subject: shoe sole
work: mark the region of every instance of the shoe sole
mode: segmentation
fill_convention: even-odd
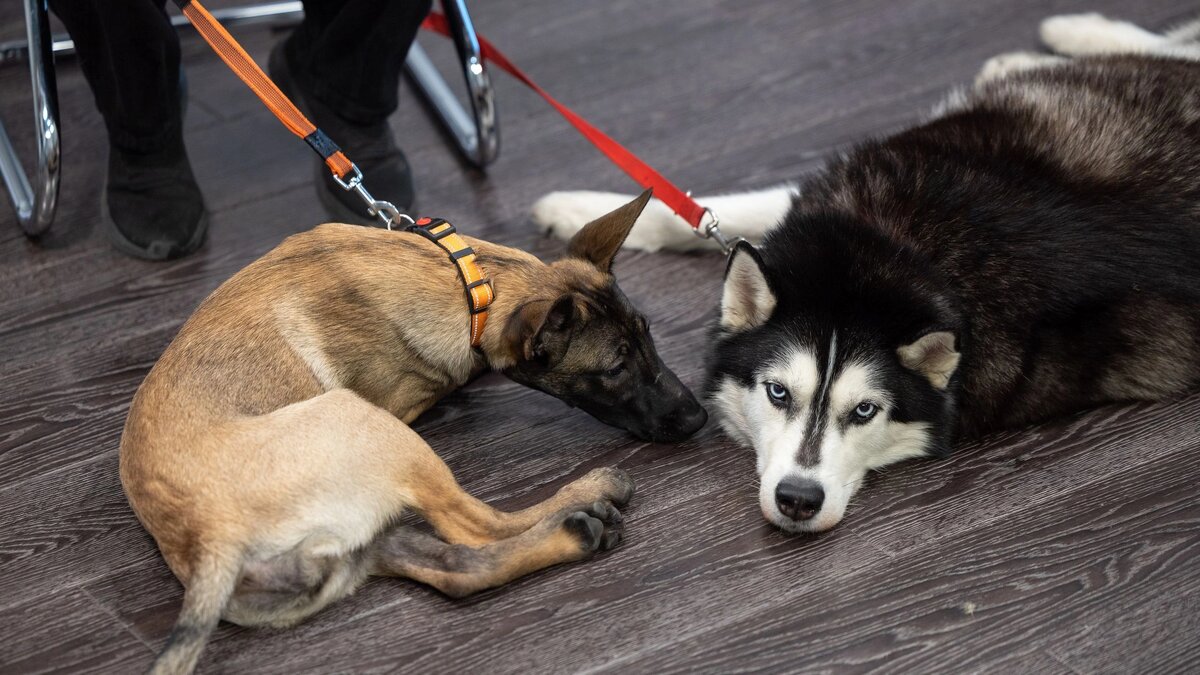
[[[202,211],[195,232],[181,248],[169,248],[163,253],[152,252],[149,248],[143,247],[131,241],[117,226],[108,209],[107,196],[107,188],[101,188],[101,215],[110,243],[119,251],[127,255],[144,260],[153,261],[165,261],[179,258],[189,255],[197,250],[204,242],[208,230],[209,216],[207,210]],[[107,169],[101,185],[107,186]]]

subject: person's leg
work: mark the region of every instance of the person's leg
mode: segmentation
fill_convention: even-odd
[[[295,32],[272,52],[270,68],[273,77],[365,173],[367,186],[377,198],[391,201],[402,210],[410,208],[414,201],[411,172],[388,127],[387,119],[396,108],[400,74],[408,50],[424,17],[430,9],[433,0],[304,0],[305,19]],[[360,222],[374,222],[357,196],[342,190],[329,176],[325,169],[319,190],[323,201],[335,216]]]
[[[161,0],[50,0],[50,5],[74,39],[79,61],[109,133],[110,151],[105,199],[114,244],[126,253],[149,259],[164,259],[185,255],[203,243],[206,222],[202,198],[193,176],[183,142],[179,44]]]
[[[318,99],[336,110],[339,115],[357,124],[368,125],[382,122],[394,112],[398,103],[398,86],[405,58],[423,20],[430,10],[433,0],[304,0],[306,19],[289,44],[289,55],[297,65],[304,64],[307,76],[305,85]]]

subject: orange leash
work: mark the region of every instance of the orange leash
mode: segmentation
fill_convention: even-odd
[[[343,180],[354,171],[354,165],[328,137],[302,114],[300,110],[279,89],[244,50],[240,45],[200,3],[193,0],[175,0],[180,9],[193,25],[197,31],[232,71],[244,82],[291,132],[307,142],[322,158],[334,174]]]
[[[294,134],[301,138],[320,155],[343,189],[355,191],[368,205],[371,213],[380,217],[389,230],[404,220],[409,221],[406,230],[424,236],[444,250],[459,271],[470,313],[469,334],[472,347],[479,348],[488,315],[488,308],[494,299],[494,290],[490,279],[479,265],[475,251],[456,232],[455,228],[444,220],[424,218],[416,222],[388,202],[374,199],[362,184],[362,173],[352,161],[286,97],[237,42],[197,0],[174,0],[180,9],[204,39],[227,65],[260,99],[275,116]]]

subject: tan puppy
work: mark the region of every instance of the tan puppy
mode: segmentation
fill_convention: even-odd
[[[479,351],[470,346],[467,306],[456,268],[435,244],[415,234],[330,224],[293,236],[226,282],[204,301],[151,371],[134,398],[121,443],[120,474],[131,505],[186,589],[178,622],[154,671],[189,672],[220,618],[244,625],[289,626],[353,591],[368,575],[404,576],[430,584],[450,596],[462,596],[558,563],[579,560],[619,542],[623,523],[616,507],[628,502],[635,488],[623,470],[596,469],[537,506],[514,513],[499,512],[462,491],[444,462],[406,423],[486,367],[496,369],[575,403],[639,419],[638,432],[680,437],[703,425],[703,409],[658,358],[643,320],[620,293],[608,269],[649,194],[589,225],[572,241],[569,257],[548,265],[521,251],[471,239],[482,266],[492,276],[496,295]],[[430,522],[438,538],[395,524],[410,507]]]

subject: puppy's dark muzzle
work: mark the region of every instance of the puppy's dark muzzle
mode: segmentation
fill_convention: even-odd
[[[691,399],[661,418],[659,424],[645,434],[637,434],[649,441],[671,443],[683,441],[697,432],[706,424],[708,416],[706,411],[695,399]]]

